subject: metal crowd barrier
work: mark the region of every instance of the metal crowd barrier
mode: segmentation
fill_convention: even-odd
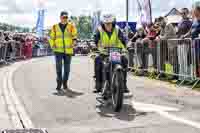
[[[52,56],[54,53],[52,49],[51,48],[47,48],[47,56]]]
[[[7,48],[6,57],[6,61],[9,62],[13,62],[19,59],[25,59],[24,53],[23,49],[24,51],[24,45],[17,41],[11,40],[7,42],[6,41]]]
[[[5,43],[6,42],[1,41],[0,44],[0,63],[6,64],[7,63],[6,60],[7,46]]]
[[[0,132],[2,133],[47,133],[49,132],[45,129],[5,129]]]
[[[15,42],[15,46],[16,52],[15,50],[16,54],[14,55],[16,55],[16,59],[25,59],[24,46],[24,44],[19,42]]]
[[[26,59],[25,45],[17,41],[13,41],[14,40],[10,41],[0,42],[0,63],[2,64],[6,64],[14,62],[20,59]],[[33,48],[32,51],[32,57],[34,57],[49,56],[53,55],[53,50],[52,52],[51,48]]]
[[[158,61],[163,62],[158,64],[158,65],[161,69],[158,71],[161,73],[168,74],[178,77],[175,79],[182,81],[180,84],[180,85],[186,80],[190,80],[188,81],[194,80],[193,66],[195,62],[193,61],[194,55],[194,53],[192,53],[192,40],[190,39],[171,39],[167,40],[162,40],[160,41],[160,45],[158,45],[160,52],[158,58],[160,55],[160,60]]]
[[[33,48],[33,57],[40,57],[45,56],[49,56],[53,55],[53,51],[49,48]]]
[[[129,49],[129,65],[131,69],[137,70],[141,70],[146,72],[153,68],[157,68],[157,53],[158,55],[156,44],[155,46],[155,42],[151,42],[153,43],[149,45],[144,45],[142,41],[143,40],[140,40],[134,43],[132,48]]]
[[[197,82],[195,83],[193,87],[194,87],[199,83],[200,79],[200,37],[199,39],[195,39],[192,43],[192,51],[190,52],[194,53],[193,60],[194,64],[193,67],[193,71],[194,69],[193,73]]]
[[[16,61],[18,59],[24,59],[23,50],[23,45],[19,42],[12,40],[10,41],[9,41],[6,43],[7,47],[6,61],[8,62],[12,61]]]
[[[178,84],[181,85],[186,81],[191,81],[194,83],[192,87],[193,88],[197,85],[200,80],[200,39],[190,40],[192,39],[169,39],[167,40],[153,41],[147,46],[142,43],[144,42],[136,42],[133,49],[131,54],[135,53],[133,54],[135,55],[131,55],[132,59],[130,58],[128,59],[134,62],[131,64],[130,68],[137,71],[150,72],[154,72],[158,73],[157,78],[164,74],[172,78],[169,79],[175,79],[179,81],[182,81]]]

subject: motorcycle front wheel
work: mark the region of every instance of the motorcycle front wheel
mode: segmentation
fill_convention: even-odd
[[[122,70],[118,70],[113,73],[112,84],[111,82],[112,88],[111,86],[112,90],[112,98],[113,108],[115,112],[120,112],[122,108],[123,102],[123,90],[125,86],[123,81],[124,81],[123,73]]]

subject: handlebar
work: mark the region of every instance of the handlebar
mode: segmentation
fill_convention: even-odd
[[[99,51],[99,49],[96,51],[93,52],[98,54],[101,53],[102,54],[109,53],[112,51],[110,50],[115,50],[123,54],[123,53],[127,53],[127,51],[121,48],[117,47],[105,47],[101,48]]]

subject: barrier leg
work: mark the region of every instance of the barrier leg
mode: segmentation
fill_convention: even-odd
[[[183,79],[180,83],[180,84],[177,85],[180,86],[185,82],[185,79]]]
[[[200,80],[198,78],[197,80],[193,86],[192,87],[193,90],[199,82]]]
[[[139,69],[135,68],[134,67],[133,70],[135,69],[135,71],[133,71],[133,73],[134,75],[138,75]]]
[[[160,79],[161,74],[163,73],[159,72],[156,78],[157,80]]]
[[[4,64],[7,64],[6,60],[6,56],[7,46],[2,46],[0,49],[0,54],[1,58],[0,56],[0,62]]]

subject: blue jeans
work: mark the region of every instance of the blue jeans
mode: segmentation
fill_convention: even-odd
[[[62,53],[57,53],[56,51],[55,56],[56,64],[57,80],[57,81],[62,82],[62,81],[64,82],[68,81],[69,77],[70,70],[71,60],[71,55],[69,55]],[[62,75],[63,70],[62,72],[62,70],[64,66],[64,75]],[[64,63],[61,62],[65,61],[64,62]]]

